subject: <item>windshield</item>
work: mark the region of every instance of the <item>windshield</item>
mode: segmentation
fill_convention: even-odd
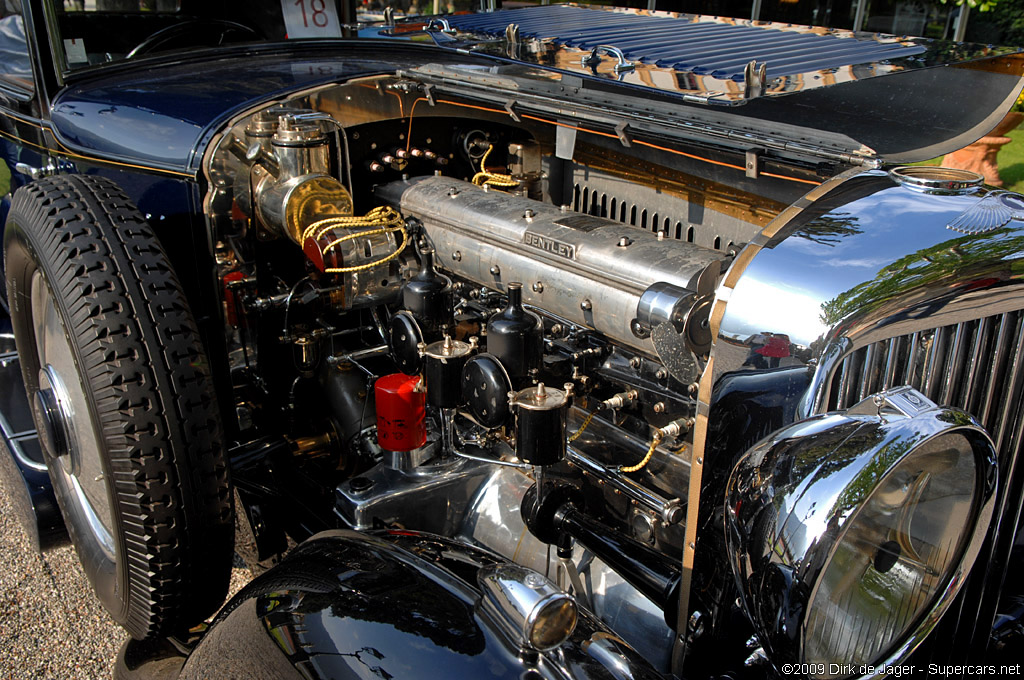
[[[69,71],[154,54],[245,42],[267,42],[301,38],[336,38],[342,36],[343,3],[337,0],[144,0],[48,0],[56,23],[58,46],[62,47],[63,69]]]

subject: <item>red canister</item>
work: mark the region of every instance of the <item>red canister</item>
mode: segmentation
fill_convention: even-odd
[[[396,373],[379,378],[375,384],[375,394],[378,443],[383,449],[393,451],[410,451],[425,444],[427,435],[425,421],[425,392],[416,390],[420,377]]]

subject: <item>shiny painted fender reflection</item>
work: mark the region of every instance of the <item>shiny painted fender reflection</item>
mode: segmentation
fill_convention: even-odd
[[[561,646],[543,653],[522,649],[506,637],[481,610],[477,573],[484,566],[506,563],[500,556],[446,538],[414,532],[390,531],[370,535],[347,531],[322,532],[299,546],[281,563],[252,582],[230,601],[186,662],[180,678],[238,677],[254,680],[300,678],[532,678],[659,678],[663,677],[589,613],[581,611],[574,633]]]

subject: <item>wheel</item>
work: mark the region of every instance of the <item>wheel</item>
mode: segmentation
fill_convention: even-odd
[[[149,226],[114,183],[101,178],[76,175],[41,179],[16,191],[4,232],[5,272],[12,320],[25,384],[58,502],[81,563],[96,593],[113,618],[138,639],[176,633],[210,615],[223,600],[230,574],[234,526],[229,479],[220,420],[204,353],[184,295],[165,254]]]
[[[126,54],[126,60],[145,55],[175,41],[184,40],[186,45],[219,45],[224,43],[230,33],[238,33],[253,39],[259,39],[260,35],[255,29],[240,23],[223,19],[208,18],[188,20],[166,27],[151,34]]]

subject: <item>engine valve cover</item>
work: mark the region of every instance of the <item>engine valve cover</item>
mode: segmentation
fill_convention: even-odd
[[[409,217],[419,218],[436,249],[438,265],[478,284],[504,291],[510,282],[523,281],[523,302],[605,334],[623,344],[654,354],[655,350],[649,338],[636,336],[633,329],[641,297],[650,286],[662,282],[676,285],[688,296],[698,289],[699,275],[713,263],[717,268],[722,253],[683,241],[667,238],[608,219],[578,213],[442,176],[429,176],[378,186],[377,196]]]

